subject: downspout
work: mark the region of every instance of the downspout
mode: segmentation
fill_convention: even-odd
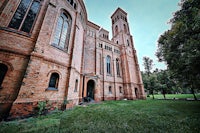
[[[70,51],[71,51],[69,62],[70,62],[68,70],[69,73],[68,76],[66,83],[67,88],[65,90],[64,100],[65,101],[63,102],[67,101],[68,92],[69,84],[71,74],[71,70],[72,66],[71,68],[73,55],[74,46],[76,31],[76,27],[77,13],[79,12],[76,12],[75,17],[74,28],[74,32],[72,33],[74,33],[72,37],[72,46]],[[66,109],[66,104],[64,103],[65,107]]]
[[[115,60],[113,58],[113,70],[114,80],[114,84],[115,96],[115,101],[117,99],[116,96],[116,90],[115,77],[116,76],[114,67],[115,65]],[[112,58],[113,56],[113,50],[112,52]]]
[[[96,41],[96,32],[95,35],[95,76],[97,72],[97,67],[96,69],[97,65],[97,58],[96,60],[97,56],[97,52]]]
[[[79,95],[83,97],[81,97],[83,100],[84,94],[84,88],[85,82],[84,84],[85,80],[85,75],[83,73],[83,69],[85,68],[84,65],[84,60],[83,62],[84,58],[84,56],[85,48],[84,50],[85,46],[85,40],[84,42],[85,38],[85,35],[87,31],[85,29],[84,32],[83,37],[83,41],[82,54],[82,60],[81,67],[82,81],[82,94],[78,93],[81,94]]]
[[[105,100],[104,97],[104,88],[105,90],[104,85],[104,79],[105,81],[104,77],[105,79],[104,75],[105,77],[104,72],[104,60],[103,47],[102,49],[102,55],[103,59],[102,63],[103,67],[102,69],[103,73],[103,102]]]

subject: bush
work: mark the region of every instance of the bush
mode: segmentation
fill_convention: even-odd
[[[39,101],[38,104],[37,108],[38,110],[38,114],[41,115],[46,114],[47,111],[46,106],[46,101]]]

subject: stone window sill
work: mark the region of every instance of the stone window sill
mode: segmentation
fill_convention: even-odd
[[[58,89],[53,87],[49,87],[45,90],[48,91],[58,91]]]
[[[31,37],[31,35],[32,34],[21,31],[16,30],[11,28],[5,27],[0,27],[0,30],[5,30],[6,31],[15,33],[21,35],[28,37]]]
[[[53,46],[53,47],[58,49],[66,53],[67,53],[67,48],[63,48],[53,43],[53,44],[50,45]]]

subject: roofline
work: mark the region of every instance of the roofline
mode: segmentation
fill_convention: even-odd
[[[109,34],[109,31],[101,27],[99,30],[100,32],[102,30],[108,32]]]
[[[112,18],[117,11],[120,11],[126,15],[128,14],[124,11],[124,10],[119,7],[118,7],[112,15],[111,18]]]
[[[98,30],[99,30],[100,26],[88,20],[87,23],[87,25],[92,27]]]

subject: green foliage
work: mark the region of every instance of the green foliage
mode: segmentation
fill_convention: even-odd
[[[38,114],[41,115],[45,113],[46,109],[46,101],[39,101],[38,104],[37,109],[38,107]]]
[[[181,133],[185,132],[196,133],[200,131],[200,113],[198,109],[200,106],[200,102],[196,101],[190,102],[192,101],[154,100],[144,100],[130,101],[107,101],[100,104],[93,104],[93,105],[77,107],[72,110],[65,111],[52,114],[45,116],[41,116],[37,118],[31,118],[18,121],[4,122],[0,123],[0,132],[4,133],[27,132],[47,132],[58,133],[56,132],[64,133],[68,132],[73,133],[77,133],[81,132],[88,133],[97,132],[122,133],[127,132],[125,133],[142,132],[140,133],[148,132],[152,132],[156,133],[158,132],[173,133],[171,132]]]
[[[153,60],[148,57],[143,57],[143,63],[145,71],[148,75],[149,76],[151,72],[153,65]]]
[[[200,77],[200,62],[199,64],[200,58],[200,5],[200,1],[198,0],[182,0],[181,7],[181,9],[174,14],[174,18],[172,19],[171,20],[172,25],[171,29],[167,31],[162,35],[160,37],[158,41],[158,49],[156,54],[159,60],[162,61],[166,62],[168,67],[171,72],[173,77],[179,81],[182,86],[191,88],[193,93],[195,91],[192,89],[199,89],[200,83],[199,81]]]

